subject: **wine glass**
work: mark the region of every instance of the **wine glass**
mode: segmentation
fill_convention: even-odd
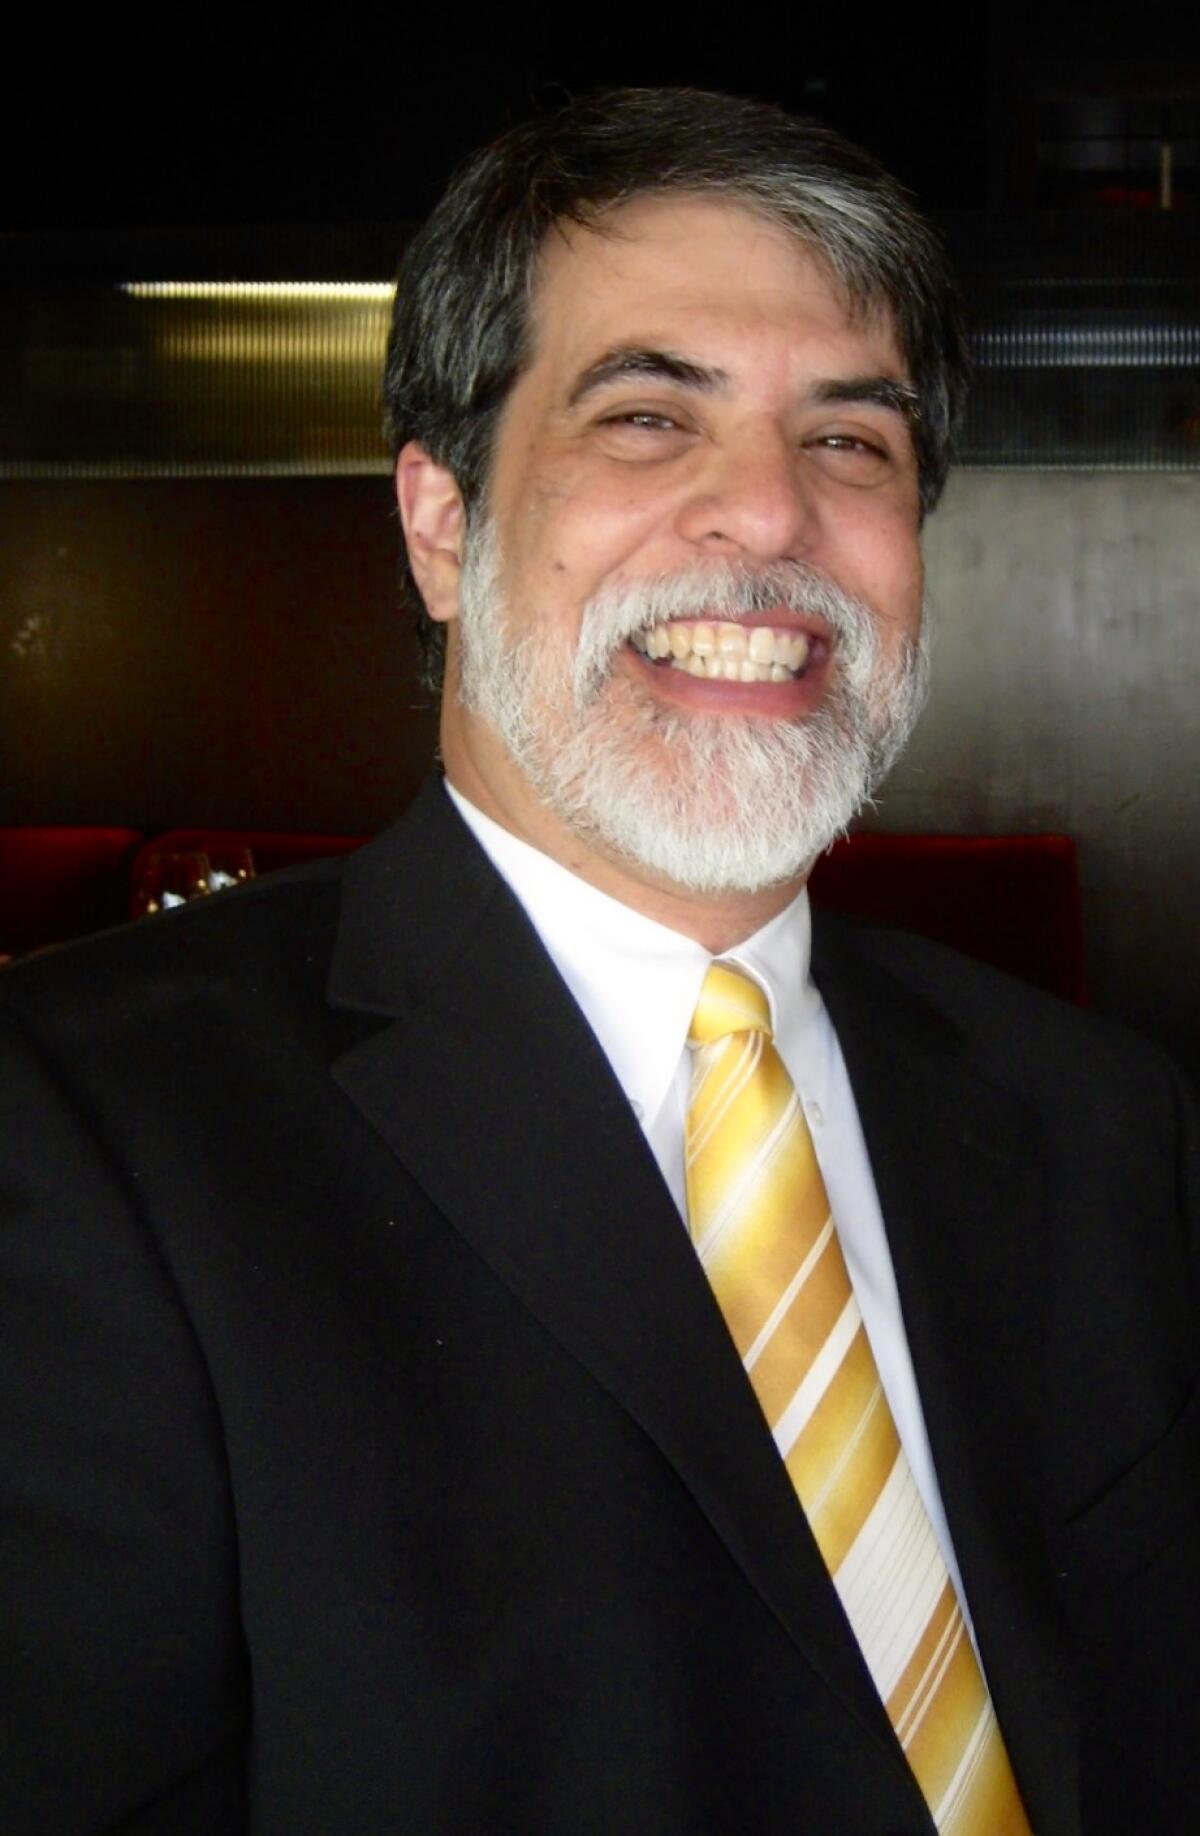
[[[207,854],[201,851],[152,852],[144,862],[133,897],[133,916],[138,917],[156,914],[210,893],[211,865]]]
[[[255,877],[256,871],[252,851],[247,847],[216,845],[210,843],[207,850],[209,864],[208,883],[210,892],[221,891],[244,883]]]

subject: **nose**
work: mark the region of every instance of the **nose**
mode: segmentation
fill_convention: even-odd
[[[795,559],[808,555],[818,539],[819,512],[811,480],[806,478],[800,453],[778,430],[764,431],[761,426],[738,441],[708,450],[679,516],[679,533],[688,541],[710,553],[764,560]]]

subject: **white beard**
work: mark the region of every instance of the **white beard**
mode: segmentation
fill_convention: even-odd
[[[787,562],[756,568],[731,561],[711,561],[662,578],[604,588],[585,605],[577,650],[541,630],[510,641],[501,587],[502,559],[492,523],[475,523],[467,537],[460,594],[460,696],[465,707],[491,724],[541,800],[571,829],[606,854],[638,865],[693,893],[754,892],[798,877],[846,828],[903,749],[924,704],[928,676],[927,641],[907,639],[893,663],[882,656],[873,613],[805,563]],[[836,636],[836,666],[822,707],[810,716],[771,723],[759,718],[701,714],[664,705],[635,680],[612,675],[612,659],[633,633],[673,617],[726,621],[780,607],[821,617]]]

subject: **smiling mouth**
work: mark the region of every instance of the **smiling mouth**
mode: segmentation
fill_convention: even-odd
[[[748,626],[736,623],[674,620],[634,634],[629,643],[652,663],[706,679],[748,683],[785,683],[804,677],[814,648],[807,634],[766,626]]]

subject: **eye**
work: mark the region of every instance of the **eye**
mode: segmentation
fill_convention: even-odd
[[[602,411],[593,424],[593,436],[600,450],[617,460],[629,462],[654,462],[672,458],[689,445],[693,429],[686,417],[669,406],[617,406]]]
[[[626,427],[653,432],[671,432],[680,430],[680,423],[662,411],[646,410],[624,410],[605,416],[602,425],[613,427]]]
[[[866,485],[880,482],[894,470],[895,461],[893,453],[884,442],[859,432],[834,431],[813,436],[806,444],[805,450],[827,475],[841,482]]]
[[[866,439],[861,436],[848,434],[831,434],[822,437],[818,443],[832,450],[851,452],[857,451],[874,454],[886,458],[886,449],[877,443]]]

